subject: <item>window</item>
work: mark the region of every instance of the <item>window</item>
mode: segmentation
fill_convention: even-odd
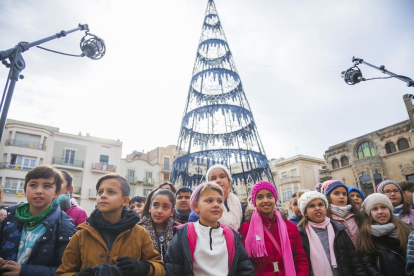
[[[169,173],[165,173],[164,176],[164,182],[169,182],[170,178],[170,174]]]
[[[404,150],[409,148],[409,145],[407,139],[403,138],[401,140],[400,138],[397,142],[397,146],[398,144],[399,151]]]
[[[287,172],[282,172],[281,175],[282,179],[287,178]]]
[[[348,157],[344,156],[342,157],[341,158],[341,163],[342,167],[347,166],[349,165],[349,161]]]
[[[292,197],[292,193],[291,189],[285,189],[283,190],[282,191],[282,195],[283,201],[288,200],[290,200]]]
[[[369,142],[362,142],[358,147],[357,151],[358,159],[362,159],[368,157],[377,156],[377,152],[373,144]]]
[[[31,169],[35,167],[36,165],[36,158],[29,157],[11,154],[11,158],[9,167],[11,168],[22,169]]]
[[[74,165],[75,161],[75,155],[76,151],[75,150],[65,149],[64,160],[64,162],[65,164],[69,164]]]
[[[145,197],[153,190],[150,189],[144,189],[144,195]]]
[[[297,176],[298,176],[297,169],[293,169],[292,171],[291,169],[291,175],[292,177]]]
[[[15,136],[14,145],[26,147],[35,148],[39,148],[40,142],[41,137],[38,135],[34,135],[23,133],[16,132]]]
[[[363,172],[361,177],[359,179],[361,185],[361,189],[364,195],[367,196],[370,194],[374,193],[374,189],[372,184],[372,180],[371,177],[364,172]]]
[[[170,169],[170,158],[168,157],[164,157],[163,169],[169,171]]]
[[[7,178],[6,176],[6,183],[5,181],[4,191],[5,193],[16,194],[20,192],[23,194],[24,183],[24,179]]]
[[[332,162],[332,168],[335,169],[339,168],[340,166],[339,161],[337,159],[333,159]]]
[[[131,183],[135,183],[135,171],[133,170],[128,170],[128,182]]]
[[[378,174],[378,171],[374,171],[376,172],[373,174],[375,185],[378,185],[381,181],[382,183],[382,176],[379,172]]]
[[[108,165],[109,161],[109,156],[104,155],[100,155],[100,163],[101,167],[106,166]]]
[[[146,175],[145,178],[145,182],[149,184],[153,184],[152,173],[153,172],[148,172],[148,171],[144,174]]]
[[[389,154],[395,152],[396,152],[396,147],[394,143],[393,142],[389,142],[385,144],[386,153]]]

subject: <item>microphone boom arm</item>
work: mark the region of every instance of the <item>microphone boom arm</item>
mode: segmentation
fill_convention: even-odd
[[[25,69],[26,65],[22,53],[35,46],[39,45],[58,38],[64,37],[68,34],[78,31],[89,31],[88,24],[79,24],[78,28],[67,31],[62,30],[61,32],[51,36],[35,41],[31,43],[23,42],[17,43],[19,44],[14,47],[0,52],[0,62],[8,68],[10,68],[4,91],[2,97],[0,104],[0,142],[2,137],[2,136],[7,118],[8,111],[13,94],[15,86],[19,78],[22,79],[25,77],[20,73]],[[8,63],[6,59],[9,59],[10,63]]]
[[[408,77],[396,74],[392,72],[387,70],[384,65],[382,65],[379,67],[376,66],[366,62],[362,59],[353,57],[352,60],[352,62],[356,65],[363,64],[380,71],[381,72],[390,76],[398,79],[402,81],[406,82],[408,87],[414,87],[414,81]],[[364,80],[366,79],[361,79]]]

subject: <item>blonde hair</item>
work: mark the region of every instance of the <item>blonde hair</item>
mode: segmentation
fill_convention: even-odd
[[[198,202],[199,198],[202,196],[205,191],[209,191],[209,190],[213,191],[217,191],[221,196],[223,196],[223,192],[221,187],[219,185],[215,183],[209,182],[201,189],[197,198],[197,201],[195,202]]]
[[[297,196],[298,201],[302,195],[306,192],[311,191],[308,189],[300,189],[299,191],[298,189]]]

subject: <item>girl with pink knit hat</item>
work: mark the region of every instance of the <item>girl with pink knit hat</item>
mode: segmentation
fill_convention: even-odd
[[[257,183],[252,187],[251,194],[251,201],[255,208],[252,215],[251,221],[242,224],[240,231],[247,254],[252,259],[255,270],[255,275],[272,276],[270,275],[285,276],[297,275],[302,276],[309,275],[309,265],[302,244],[299,232],[295,224],[288,220],[284,220],[279,212],[274,209],[278,198],[277,192],[275,186],[268,182],[262,181]]]
[[[347,232],[355,246],[359,234],[359,230],[365,218],[355,205],[353,200],[349,196],[348,188],[343,182],[336,180],[330,180],[324,182],[322,186],[321,192],[325,195],[329,203],[327,212],[327,216],[331,219],[345,226]]]
[[[316,191],[310,191],[303,194],[300,198],[298,202],[299,207],[304,218],[298,225],[302,240],[305,252],[310,264],[310,276],[337,276],[342,275],[365,276],[366,274],[364,267],[361,261],[358,257],[356,250],[344,226],[330,219],[326,216],[328,205],[328,200],[324,195]]]

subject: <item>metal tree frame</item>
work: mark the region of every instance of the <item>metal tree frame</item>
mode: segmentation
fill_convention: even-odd
[[[207,7],[195,62],[179,135],[176,153],[171,174],[171,182],[176,183],[180,186],[192,187],[203,181],[206,170],[211,166],[218,163],[227,166],[231,171],[234,185],[246,185],[265,179],[273,183],[273,177],[257,129],[250,106],[247,99],[228,44],[213,0],[209,0]]]

